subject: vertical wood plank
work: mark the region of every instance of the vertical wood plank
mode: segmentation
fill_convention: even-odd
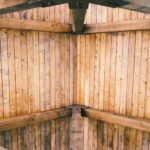
[[[1,33],[2,34],[1,39],[1,47],[2,63],[2,83],[3,91],[2,89],[3,95],[3,102],[4,106],[3,104],[4,110],[4,117],[7,118],[10,116],[10,104],[9,100],[10,102],[9,95],[9,74],[8,70],[9,72],[8,67],[8,53],[7,38],[7,33],[4,29]]]

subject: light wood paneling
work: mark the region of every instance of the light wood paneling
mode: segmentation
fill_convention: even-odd
[[[76,55],[76,45],[72,42],[74,42],[75,36],[64,35],[56,34],[52,34],[40,32],[28,32],[16,30],[1,30],[0,34],[1,68],[1,100],[0,104],[1,110],[1,118],[7,118],[13,116],[32,113],[35,112],[49,110],[53,108],[58,108],[69,105],[73,104],[75,99],[74,98],[75,94],[72,93],[72,90],[75,89],[74,84],[73,85],[76,74],[74,72],[76,66],[74,62],[74,58]]]
[[[68,4],[62,4],[64,5],[55,6],[48,8],[50,7],[44,8],[36,8],[24,11],[12,13],[7,14],[3,15],[0,16],[1,17],[15,18],[19,18],[27,20],[35,20],[48,22],[59,23],[69,23],[71,22],[69,8]]]
[[[149,108],[149,96],[146,95],[149,93],[149,63],[150,59],[149,54],[150,49],[149,45],[150,41],[150,35],[149,31],[132,31],[128,32],[106,33],[78,36],[77,40],[78,46],[77,53],[78,51],[77,60],[77,69],[78,67],[77,74],[78,79],[77,82],[77,99],[80,104],[100,109],[106,111],[129,116],[134,116],[134,117],[150,119]],[[144,132],[131,129],[116,125],[110,125],[107,123],[103,123],[103,135],[98,135],[104,137],[98,143],[100,148],[103,147],[103,149],[117,149],[121,150],[128,149],[144,149],[148,150],[149,140],[150,139],[149,134]],[[88,133],[90,138],[92,133],[93,129],[90,122],[94,123],[94,121],[89,121],[89,124],[85,118],[84,123],[84,131]],[[92,144],[95,140],[88,142],[87,133],[85,133],[85,149],[87,148],[86,143],[91,144],[87,147],[91,150]],[[84,50],[82,46],[84,42],[80,40],[83,39],[86,38],[84,46]],[[85,50],[85,57],[83,57],[83,54]],[[108,145],[108,141],[109,142],[111,146]],[[112,127],[113,126],[113,131],[112,132]]]
[[[146,119],[150,119],[150,31],[137,31],[94,34],[90,35],[76,35],[58,34],[38,32],[31,32],[16,30],[5,30],[0,30],[0,118],[6,118],[62,107],[67,105],[76,104],[84,105],[114,113]],[[57,120],[37,125],[13,130],[0,133],[0,145],[12,150],[23,149],[23,147],[30,150],[41,149],[62,149],[69,150],[69,141],[68,137],[69,121],[63,120]],[[84,118],[84,150],[92,150],[97,149],[103,150],[107,149],[112,150],[135,150],[139,149],[150,150],[150,136],[148,133],[112,124],[97,121]],[[113,9],[90,4],[87,11],[85,23],[91,24],[100,23],[108,23],[136,20],[140,20],[150,18],[149,15],[121,9]],[[20,18],[30,20],[37,20],[56,23],[70,23],[70,13],[67,5],[63,5],[49,8],[40,8],[2,16],[0,17]]]

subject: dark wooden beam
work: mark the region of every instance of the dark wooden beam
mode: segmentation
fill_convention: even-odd
[[[85,17],[87,8],[88,8],[88,3],[79,4],[77,3],[73,4],[75,3],[70,3],[72,4],[69,4],[71,14],[72,24],[72,28],[73,32],[80,33],[82,32],[84,24]]]
[[[88,118],[102,121],[107,122],[113,124],[115,124],[130,128],[132,128],[140,130],[147,132],[150,132],[150,120],[136,118],[119,115],[108,112],[105,112],[91,108],[83,108],[82,110],[82,114],[84,117],[88,117]]]
[[[136,11],[146,13],[150,13],[150,0],[123,0],[121,1],[126,2],[129,3],[120,7],[123,8]]]
[[[28,115],[21,116],[5,119],[1,119],[0,122],[0,131],[4,131],[7,130],[21,127],[31,125],[37,124],[42,122],[45,121],[53,120],[59,118],[68,117],[72,116],[72,109],[68,108],[66,110],[66,108],[64,109],[57,109],[49,111],[36,113]]]
[[[129,4],[129,2],[121,0],[90,0],[90,4],[91,3],[95,4],[109,7],[113,7],[114,8],[123,6],[127,4]]]
[[[108,23],[94,24],[90,24],[92,25],[88,24],[84,25],[83,35],[84,34],[100,33],[114,32],[127,31],[145,30],[149,30],[150,28],[150,19],[145,19],[147,20],[136,20],[128,21],[118,22]]]
[[[15,12],[24,10],[38,7],[45,7],[52,6],[65,3],[68,1],[66,0],[52,0],[54,1],[50,0],[3,0],[1,1],[0,2],[0,14],[3,14]]]
[[[118,7],[123,8],[136,11],[146,13],[150,13],[150,1],[148,0],[91,0],[90,3],[94,3],[94,4],[106,6],[111,7],[115,7],[113,8]]]
[[[41,5],[41,1],[43,0],[38,1],[40,0],[34,0],[36,1],[30,0],[2,0],[4,1],[0,1],[0,14],[4,14],[14,12],[28,9],[38,7],[42,6]]]
[[[0,28],[17,29],[24,30],[39,31],[46,32],[61,33],[65,33],[72,32],[71,25],[67,24],[57,23],[52,23],[39,21],[31,20],[18,19],[12,18],[0,18]]]
[[[83,150],[84,140],[84,129],[83,131],[84,124],[84,120],[82,116],[81,115],[81,106],[80,106],[76,105],[78,106],[73,106],[72,109],[72,114],[70,126],[70,145],[69,149],[72,150]]]

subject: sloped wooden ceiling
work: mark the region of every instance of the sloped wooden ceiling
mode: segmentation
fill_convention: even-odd
[[[21,1],[15,0],[2,0],[0,3],[0,14],[2,14],[24,10],[39,7],[46,7],[58,5],[66,3],[68,3],[72,16],[72,26],[73,32],[79,33],[82,32],[86,11],[88,8],[89,3],[91,3],[99,5],[107,6],[115,8],[116,7],[124,8],[126,9],[133,10],[146,13],[150,13],[150,1],[148,0],[107,0],[86,0],[82,1],[80,0],[76,0],[75,2],[71,0],[19,0]]]

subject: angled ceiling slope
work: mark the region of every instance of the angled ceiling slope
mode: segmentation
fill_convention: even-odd
[[[140,12],[146,13],[150,13],[150,0],[75,0],[77,1],[69,0],[1,0],[0,3],[0,14],[4,14],[19,11],[33,8],[40,7],[48,7],[63,4],[68,3],[72,16],[72,26],[73,32],[78,33],[82,32],[86,11],[88,8],[89,3],[111,7],[116,8],[116,7],[123,8]]]

